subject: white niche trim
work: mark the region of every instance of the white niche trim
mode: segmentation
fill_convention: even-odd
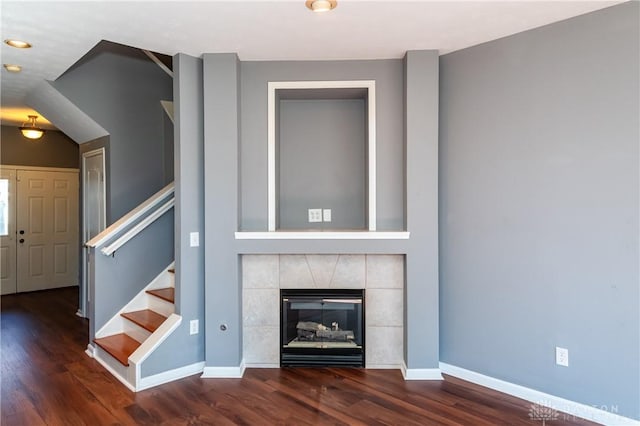
[[[410,237],[410,232],[406,231],[379,231],[375,232],[361,231],[298,231],[260,232],[242,231],[240,232],[235,232],[235,239],[238,240],[408,240]]]
[[[351,80],[349,81],[292,81],[268,82],[268,232],[276,231],[277,214],[276,179],[276,112],[277,90],[286,89],[298,89],[302,90],[319,89],[367,89],[367,169],[368,181],[367,198],[368,210],[367,215],[368,231],[376,231],[376,113],[375,80]]]

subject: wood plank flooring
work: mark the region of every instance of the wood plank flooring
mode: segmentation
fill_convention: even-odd
[[[449,377],[445,381],[405,382],[397,370],[329,369],[248,369],[243,379],[200,379],[198,375],[138,393],[131,393],[96,362],[84,354],[88,339],[88,322],[75,316],[78,296],[77,287],[17,295],[3,296],[1,300],[1,402],[0,422],[3,426],[18,425],[205,425],[479,425],[541,425],[543,421],[530,419],[531,403]],[[550,426],[594,424],[559,412],[557,419],[546,423]]]

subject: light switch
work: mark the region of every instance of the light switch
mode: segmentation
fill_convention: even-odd
[[[190,235],[190,246],[193,247],[198,247],[199,245],[199,232],[191,232]]]
[[[326,222],[331,222],[331,209],[323,209],[323,221]]]

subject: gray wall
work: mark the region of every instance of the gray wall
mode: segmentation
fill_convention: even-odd
[[[107,136],[108,132],[57,90],[50,81],[42,80],[29,92],[25,98],[25,103],[36,111],[41,112],[52,123],[76,143],[80,144]]]
[[[175,144],[175,259],[176,312],[184,318],[179,328],[155,351],[145,361],[142,366],[142,376],[144,377],[199,362],[204,361],[204,338],[206,330],[204,318],[204,178],[203,131],[204,127],[203,108],[203,91],[202,60],[182,54],[174,56],[174,84]],[[199,320],[200,332],[196,335],[189,335],[189,322],[195,319]],[[190,247],[190,232],[200,232],[200,247]]]
[[[98,46],[53,83],[54,87],[110,133],[110,167],[106,174],[110,184],[110,218],[116,220],[163,187],[165,180],[164,120],[165,114],[159,100],[172,100],[172,78],[163,71],[139,50],[102,41]]]
[[[625,416],[640,419],[639,229],[639,28],[639,2],[631,2],[443,56],[441,60],[440,147],[441,361],[588,405],[604,406]],[[569,368],[555,365],[555,346],[569,349]]]
[[[79,168],[78,145],[63,133],[55,130],[47,130],[42,138],[36,141],[27,139],[22,136],[18,127],[1,125],[1,129],[0,140],[1,144],[0,151],[0,164],[11,165],[71,168]]]
[[[280,61],[241,62],[241,140],[240,149],[241,169],[240,173],[241,189],[241,230],[246,231],[267,231],[267,82],[272,81],[339,80],[376,80],[377,114],[377,155],[378,163],[377,186],[378,190],[377,209],[377,230],[404,230],[403,189],[404,185],[403,116],[403,61],[397,60],[347,61],[302,61],[298,62]]]
[[[366,197],[366,160],[367,156],[365,120],[365,100],[334,100],[325,99],[321,100],[282,100],[280,104],[279,178],[279,229],[366,229],[365,205]],[[308,223],[308,212],[309,208],[327,208],[332,210],[332,223]]]

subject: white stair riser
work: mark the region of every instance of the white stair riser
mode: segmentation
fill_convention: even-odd
[[[141,343],[152,334],[145,329],[120,315],[109,322],[107,327],[103,328],[100,335],[96,334],[96,338],[100,338],[117,334],[123,333],[127,334],[135,340]]]
[[[174,304],[158,297],[145,292],[145,294],[137,296],[128,304],[123,312],[132,312],[149,309],[167,317],[176,310]]]
[[[175,313],[175,305],[172,303],[158,297],[148,294],[146,298],[147,308],[160,314],[167,317],[173,313]]]
[[[123,330],[122,332],[128,335],[135,340],[142,343],[152,334],[142,327],[125,318],[121,318],[123,319]]]

